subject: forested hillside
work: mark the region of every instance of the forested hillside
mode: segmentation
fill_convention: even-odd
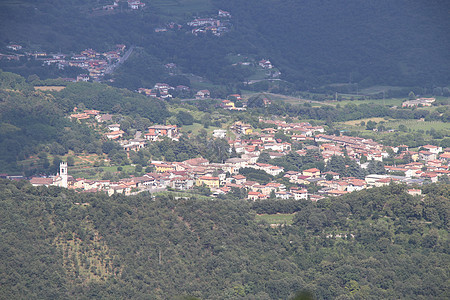
[[[1,299],[24,298],[82,299],[103,298],[144,299],[165,299],[188,295],[204,299],[285,299],[302,289],[311,290],[318,299],[443,299],[449,296],[448,274],[449,262],[448,245],[449,185],[431,185],[424,188],[424,198],[412,197],[404,192],[404,187],[395,185],[358,192],[334,200],[324,199],[316,203],[307,201],[287,202],[283,201],[259,202],[208,200],[176,198],[169,195],[153,197],[146,193],[131,197],[117,195],[110,197],[100,194],[79,194],[60,188],[33,187],[24,182],[0,181],[1,249],[0,253]],[[285,209],[290,202],[290,211],[298,211],[293,225],[270,228],[267,224],[255,222],[255,213],[276,212]]]
[[[160,101],[150,100],[143,96],[129,91],[110,87],[106,85],[87,83],[77,83],[69,84],[63,91],[52,94],[34,90],[32,86],[27,83],[24,78],[14,74],[0,71],[0,170],[7,172],[27,171],[18,166],[17,162],[28,158],[41,152],[46,153],[41,156],[38,165],[34,167],[34,172],[39,172],[52,174],[56,172],[58,163],[50,170],[46,154],[59,155],[64,155],[69,151],[93,153],[101,152],[106,141],[85,124],[67,118],[67,114],[73,111],[75,107],[100,110],[109,112],[126,114],[141,122],[143,129],[153,123],[162,123],[169,115],[164,103]]]
[[[258,1],[236,1],[227,1],[227,7],[234,12],[239,22],[236,31],[247,33],[246,37],[267,56],[272,57],[275,65],[282,65],[287,79],[305,87],[309,87],[324,83],[347,82],[357,82],[364,86],[376,84],[399,85],[426,85],[430,83],[449,82],[449,71],[439,62],[450,62],[448,52],[450,40],[447,33],[449,24],[447,14],[449,6],[445,1],[368,1],[354,0],[342,2],[330,1]],[[259,33],[251,35],[251,31]]]
[[[176,63],[184,73],[193,73],[207,78],[217,84],[237,85],[250,76],[249,70],[232,66],[226,58],[227,54],[243,54],[259,59],[270,59],[282,74],[282,78],[293,83],[296,89],[311,90],[329,84],[359,84],[359,88],[375,85],[417,86],[431,88],[448,85],[450,78],[448,70],[450,41],[448,34],[449,22],[447,1],[393,1],[381,0],[373,1],[355,0],[342,2],[330,1],[274,1],[270,0],[230,1],[147,1],[144,9],[137,11],[128,10],[124,0],[113,13],[101,13],[101,5],[112,4],[107,1],[22,1],[0,3],[0,45],[4,47],[11,43],[20,43],[29,50],[75,52],[88,48],[92,48],[103,51],[118,43],[143,47],[143,53],[140,57],[142,64],[138,71],[126,69],[126,76],[122,73],[119,77],[119,85],[135,88],[139,83],[159,81],[158,68],[168,62]],[[186,23],[196,17],[216,17],[218,9],[225,9],[232,14],[230,31],[219,37],[208,34],[193,35]],[[155,33],[156,28],[167,25],[170,21],[180,25],[182,29]],[[6,65],[1,67],[28,76],[31,68]],[[148,69],[148,75],[141,71]]]

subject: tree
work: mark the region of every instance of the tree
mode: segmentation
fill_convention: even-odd
[[[270,154],[268,152],[264,151],[265,152],[262,152],[258,158],[258,163],[266,163],[266,164],[270,162],[271,158],[270,159]]]
[[[401,123],[398,127],[399,131],[406,132],[408,131],[406,126],[402,124]]]
[[[376,128],[377,123],[375,121],[369,120],[366,124],[366,130],[372,130]]]
[[[369,174],[386,174],[386,171],[384,167],[384,163],[383,162],[371,160],[368,165],[367,170]]]
[[[194,120],[193,116],[189,113],[185,111],[179,111],[176,116],[177,121],[177,125],[191,125],[193,124]]]
[[[73,156],[68,156],[67,158],[67,162],[68,166],[74,166],[75,164],[75,160]]]
[[[108,154],[114,149],[118,147],[117,146],[115,142],[111,141],[107,141],[103,143],[102,148],[103,153]]]
[[[410,91],[408,95],[409,100],[415,100],[416,98],[416,96],[414,92],[412,91]]]

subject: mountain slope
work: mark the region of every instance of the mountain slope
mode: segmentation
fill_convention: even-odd
[[[108,3],[84,1],[61,2],[48,0],[35,3],[30,1],[8,2],[0,4],[1,10],[0,44],[5,46],[10,42],[21,43],[30,48],[51,51],[77,51],[87,48],[103,50],[116,43],[140,46],[162,63],[175,62],[186,72],[208,77],[218,84],[237,84],[225,58],[228,53],[251,54],[260,59],[268,58],[282,71],[284,79],[295,83],[298,89],[309,89],[332,83],[358,83],[362,86],[370,86],[375,84],[429,87],[447,85],[450,81],[450,73],[447,67],[450,63],[450,39],[447,33],[450,23],[447,13],[449,7],[446,1],[393,1],[382,0],[372,1],[354,0],[342,2],[330,1],[280,1],[276,0],[222,1],[181,1],[176,9],[169,9],[174,2],[147,2],[147,6],[141,11],[127,11],[125,2],[121,2],[121,9],[112,14],[95,15],[92,9]],[[233,15],[231,32],[222,37],[190,35],[186,22],[196,17],[216,16],[218,8],[228,10]],[[179,22],[184,28],[180,31],[157,33],[153,30],[171,21]]]

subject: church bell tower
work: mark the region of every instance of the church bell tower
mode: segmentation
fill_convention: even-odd
[[[67,188],[68,186],[68,167],[67,162],[61,162],[60,165],[60,176],[62,181],[61,182],[61,186]]]

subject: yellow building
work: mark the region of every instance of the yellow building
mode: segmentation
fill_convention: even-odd
[[[152,162],[153,167],[154,165],[157,173],[162,173],[166,172],[173,171],[175,170],[175,166],[167,164],[153,163]]]
[[[233,102],[229,100],[223,100],[222,103],[224,107],[224,108],[231,109],[235,109],[235,105],[234,102]]]
[[[251,125],[243,123],[239,121],[235,123],[234,124],[234,125],[230,128],[236,132],[236,133],[241,134],[247,135],[252,134],[253,131]]]
[[[204,184],[210,188],[218,188],[220,183],[220,181],[219,177],[204,176],[200,176],[196,181],[196,185],[198,186],[202,186]]]
[[[247,127],[243,129],[245,135],[248,135],[253,133],[253,131],[251,127]]]
[[[316,168],[312,168],[310,169],[305,170],[301,173],[305,176],[311,177],[314,178],[320,177],[320,170]]]

